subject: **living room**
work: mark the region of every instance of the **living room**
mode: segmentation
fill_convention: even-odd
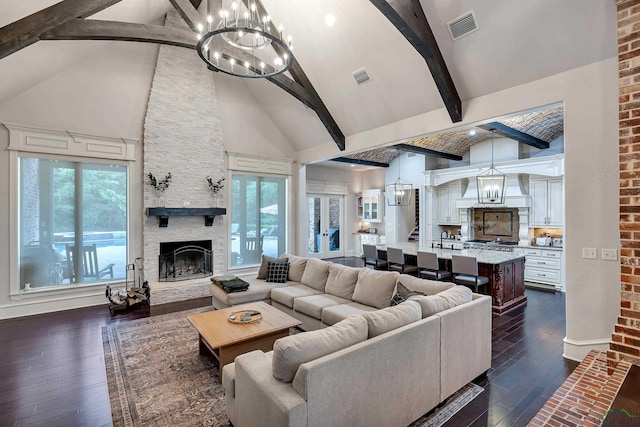
[[[306,192],[306,181],[336,182],[333,175],[319,176],[309,164],[452,128],[453,124],[438,95],[425,102],[423,92],[437,93],[424,61],[391,25],[370,43],[372,52],[383,46],[403,54],[396,64],[410,64],[385,72],[371,65],[373,80],[364,87],[376,94],[359,95],[334,87],[328,59],[296,47],[296,56],[346,135],[346,153],[340,150],[315,112],[267,81],[251,82],[209,71],[192,50],[151,44],[96,41],[39,41],[0,60],[0,75],[6,83],[0,90],[0,143],[5,149],[0,154],[0,168],[6,172],[0,190],[4,202],[0,214],[2,230],[7,237],[0,247],[0,266],[5,275],[0,285],[0,319],[105,304],[103,285],[26,292],[19,282],[17,261],[19,212],[16,192],[18,153],[43,153],[37,149],[12,148],[12,131],[61,140],[71,148],[106,140],[111,144],[126,144],[128,151],[113,163],[128,166],[128,237],[126,263],[141,258],[149,264],[144,273],[156,271],[158,242],[150,237],[158,233],[184,233],[182,225],[198,227],[185,240],[200,240],[203,234],[214,243],[214,274],[227,273],[232,262],[230,207],[234,174],[266,173],[266,161],[276,161],[286,182],[286,214],[288,231],[283,244],[287,252],[303,255],[308,247]],[[548,47],[531,42],[526,50],[513,38],[512,59],[498,61],[490,45],[472,56],[479,70],[473,74],[454,67],[454,76],[477,74],[477,79],[465,80],[463,125],[562,102],[565,109],[565,235],[571,237],[566,246],[566,328],[564,356],[579,361],[592,349],[607,350],[620,308],[620,262],[582,258],[582,248],[620,248],[618,140],[618,88],[616,48],[616,13],[614,1],[593,5],[574,4],[561,10],[574,17],[573,27],[560,37],[567,45],[556,46],[551,57],[543,56]],[[156,192],[147,182],[148,172],[162,178],[171,172],[173,180],[163,195],[167,207],[211,208],[211,194],[204,179],[227,179],[216,203],[228,212],[215,218],[211,228],[202,228],[203,218],[169,218],[168,228],[159,229],[157,217],[145,215],[145,209],[157,205]],[[172,5],[141,10],[126,2],[104,10],[105,19],[159,24]],[[50,5],[45,0],[21,7],[17,1],[2,7],[2,27]],[[560,31],[550,5],[540,7],[537,33]],[[389,24],[369,3],[350,12],[376,27]],[[502,12],[518,27],[518,7],[501,5]],[[43,158],[68,161],[68,153],[48,150]],[[492,85],[481,83],[491,75],[480,70],[501,70]],[[447,60],[459,61],[450,38]],[[402,80],[421,82],[408,88],[395,86]],[[279,6],[264,2],[275,16]],[[383,184],[391,183],[397,176],[388,173]],[[480,18],[491,16],[490,10],[476,12]],[[397,88],[397,96],[388,93],[384,86]],[[423,6],[436,15],[434,4]],[[573,58],[560,65],[559,57]],[[458,16],[450,11],[444,21]],[[349,183],[361,190],[369,186]],[[582,42],[589,36],[598,42]],[[356,39],[361,44],[363,28]],[[324,25],[322,32],[334,31]]]

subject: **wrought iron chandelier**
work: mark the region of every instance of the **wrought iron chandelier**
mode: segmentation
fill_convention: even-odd
[[[293,63],[291,36],[285,41],[282,27],[274,29],[270,16],[266,14],[262,7],[251,0],[222,0],[220,10],[211,11],[211,0],[207,0],[207,9],[206,28],[201,23],[198,28],[200,32],[197,46],[198,54],[207,64],[209,69],[244,78],[263,78],[275,76],[288,70]]]
[[[386,186],[386,197],[388,206],[407,206],[410,204],[413,187],[412,184],[407,181],[400,178],[400,157],[398,157],[398,177],[395,182]]]
[[[494,168],[493,145],[494,147],[494,128],[491,131],[491,167],[486,171],[477,176],[478,203],[483,204],[504,204],[506,189],[506,175],[505,175]]]

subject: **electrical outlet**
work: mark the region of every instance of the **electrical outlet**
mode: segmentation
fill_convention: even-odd
[[[616,261],[618,258],[617,249],[604,249],[604,248],[601,250],[602,254],[602,259],[605,260],[609,260]]]
[[[596,248],[582,248],[582,258],[589,259],[597,259],[597,252]]]
[[[186,207],[190,206],[190,201],[183,201],[183,206]]]

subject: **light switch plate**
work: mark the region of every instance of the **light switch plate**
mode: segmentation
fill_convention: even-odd
[[[603,248],[601,252],[602,252],[602,259],[605,260],[609,260],[616,261],[618,258],[618,253],[617,249],[605,249]]]
[[[596,248],[582,248],[582,257],[586,259],[597,259],[597,252]]]
[[[183,201],[183,206],[186,207],[190,206],[190,201]]]

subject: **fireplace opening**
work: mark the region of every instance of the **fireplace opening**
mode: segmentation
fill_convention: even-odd
[[[180,281],[185,280],[213,275],[213,262],[212,243],[210,239],[203,241],[165,242],[160,244],[159,267],[159,281],[164,282]]]

